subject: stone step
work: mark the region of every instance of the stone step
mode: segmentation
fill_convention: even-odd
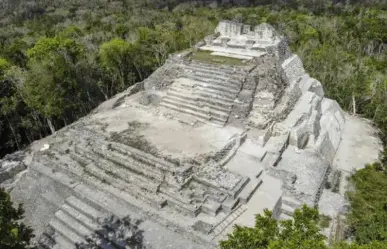
[[[227,70],[219,68],[209,68],[194,66],[185,66],[184,68],[186,73],[190,74],[199,74],[208,75],[212,76],[215,75],[221,79],[230,78],[235,79],[236,76],[241,76],[241,74],[238,75],[237,73],[232,71],[233,70]]]
[[[207,84],[229,89],[235,91],[240,91],[242,87],[242,81],[235,81],[231,82],[227,80],[220,80],[206,77],[202,76],[194,75],[186,75],[186,77],[192,80],[200,82],[203,82]]]
[[[61,165],[60,167],[65,169],[69,171],[78,176],[82,176],[84,174],[85,170],[85,166],[81,165],[76,161],[72,161],[69,156],[68,160],[65,165]]]
[[[125,217],[129,215],[134,218],[143,218],[149,215],[158,223],[167,226],[178,226],[178,224],[186,224],[190,219],[176,212],[176,221],[168,221],[162,216],[165,211],[153,212],[150,206],[143,202],[135,198],[130,194],[115,187],[101,182],[100,180],[84,176],[81,183],[75,176],[71,176],[63,171],[52,171],[51,168],[41,164],[39,164],[37,168],[34,169],[50,178],[58,184],[73,191],[74,195],[79,199],[96,209],[108,212],[118,217]],[[182,230],[183,236],[188,236],[188,232]],[[200,237],[197,237],[201,242]]]
[[[83,211],[86,213],[84,213],[78,210],[67,204],[64,204],[61,209],[61,210],[69,215],[70,215],[80,223],[92,231],[96,231],[99,227],[98,223],[97,222],[98,218],[96,219],[90,217],[90,216],[84,214],[87,213],[90,208]],[[103,217],[100,217],[100,219],[103,219]]]
[[[179,96],[173,95],[168,93],[166,97],[166,98],[177,102],[177,101],[182,103],[184,104],[196,106],[202,109],[209,108],[207,109],[213,110],[217,112],[221,112],[227,114],[227,117],[232,108],[224,108],[214,105],[199,101],[200,100],[193,100],[189,98],[185,98],[184,96]]]
[[[238,81],[242,78],[244,78],[244,74],[239,74],[235,72],[228,72],[221,69],[212,69],[206,70],[200,69],[202,70],[198,70],[192,71],[190,72],[205,77],[222,80],[230,80],[230,81],[234,80],[238,80]]]
[[[232,53],[224,52],[215,52],[211,53],[211,55],[218,56],[227,57],[243,60],[252,60],[254,57],[246,55],[241,55]],[[230,46],[228,47],[234,47],[232,46],[228,45]]]
[[[245,204],[247,203],[259,187],[263,182],[261,179],[252,178],[245,186],[241,192],[239,193],[238,198],[240,199],[240,203]]]
[[[195,80],[195,84],[194,85],[190,84],[187,84],[183,82],[180,82],[180,85],[185,86],[189,88],[199,88],[207,90],[211,90],[219,92],[219,95],[223,96],[227,96],[232,97],[235,99],[238,94],[240,90],[235,89],[218,85],[213,84],[203,81]]]
[[[48,167],[42,164],[34,164],[33,170],[50,178],[57,183],[63,185],[60,187],[65,187],[74,191],[74,195],[84,203],[100,212],[112,214],[118,217],[124,217],[128,215],[128,211],[127,210],[128,206],[137,211],[139,206],[144,205],[143,203],[127,193],[113,186],[102,183],[99,179],[83,177],[84,183],[77,182],[74,177],[63,171],[57,171],[53,172],[51,167]],[[122,206],[121,201],[126,204]],[[69,197],[66,202],[70,201]],[[71,201],[75,200],[71,198]]]
[[[242,179],[236,184],[232,190],[228,191],[228,193],[231,197],[236,198],[244,188],[250,181],[250,178],[245,176],[240,178]]]
[[[293,217],[288,215],[284,213],[281,213],[279,217],[279,220],[282,221],[286,220],[293,219]]]
[[[198,113],[200,113],[204,116],[215,118],[226,121],[228,119],[229,113],[225,112],[216,111],[209,108],[206,110],[198,105],[186,103],[183,102],[178,100],[179,99],[174,99],[169,96],[165,96],[162,101],[171,105],[173,105],[177,107],[185,109],[189,109]]]
[[[221,204],[213,201],[210,202],[202,204],[201,209],[202,212],[213,216],[216,216],[221,209]]]
[[[197,207],[191,204],[191,200],[189,199],[185,199],[182,197],[180,197],[179,192],[174,191],[174,189],[165,186],[161,186],[160,188],[160,192],[164,194],[166,198],[168,203],[173,205],[174,206],[179,205],[178,210],[183,212],[184,213],[194,217],[200,212],[203,212],[210,215],[216,216],[216,214],[220,211],[221,205],[221,204],[216,202],[215,200],[208,198],[205,201],[204,197],[203,200],[198,200]],[[200,208],[199,210],[200,202],[202,203]],[[203,205],[203,202],[207,202],[205,203]]]
[[[245,73],[243,70],[231,67],[223,67],[217,66],[213,64],[204,64],[196,63],[192,63],[190,64],[186,64],[184,67],[185,69],[190,70],[195,70],[211,72],[219,72],[225,74],[243,74]]]
[[[166,201],[162,198],[155,194],[148,193],[139,189],[136,185],[130,184],[126,182],[108,174],[103,170],[97,167],[96,165],[91,164],[86,167],[87,172],[88,172],[92,175],[100,180],[105,183],[110,184],[123,191],[126,191],[136,198],[149,204],[155,208],[161,208]]]
[[[231,212],[239,203],[239,198],[235,198],[227,197],[225,201],[223,201],[222,205],[222,209],[226,212]]]
[[[185,67],[191,69],[213,70],[229,74],[245,74],[245,72],[242,68],[236,67],[229,67],[231,66],[224,67],[213,64],[203,63],[196,62],[192,61],[190,64],[186,64]]]
[[[108,173],[124,181],[139,187],[142,189],[155,193],[157,192],[160,183],[157,182],[152,179],[147,178],[132,171],[127,169],[125,166],[119,164],[115,164],[110,161],[104,159],[99,157],[95,162],[98,166],[100,168],[104,170]]]
[[[166,201],[155,195],[151,194],[135,185],[122,180],[112,175],[108,172],[94,164],[88,164],[84,169],[80,175],[79,172],[70,171],[72,169],[66,169],[73,173],[80,178],[84,178],[84,173],[86,172],[88,176],[97,179],[103,183],[107,184],[111,184],[119,189],[123,191],[130,191],[131,194],[140,200],[145,202],[156,208],[160,208]]]
[[[191,89],[188,91],[194,92],[200,95],[205,96],[204,94],[212,94],[209,96],[215,96],[215,98],[219,99],[223,99],[228,102],[233,102],[237,97],[238,93],[232,93],[226,92],[221,89],[215,89],[204,86],[205,85],[204,81],[202,84],[196,84],[201,82],[197,81],[194,81],[196,82],[195,84],[189,83],[191,84],[186,84],[182,82],[178,84],[174,84],[171,86],[186,90]]]
[[[75,233],[80,237],[85,238],[90,235],[95,231],[91,229],[90,229],[84,225],[76,219],[67,213],[62,210],[60,210],[55,213],[55,218],[60,221],[64,224]]]
[[[233,103],[237,96],[219,91],[211,89],[207,89],[203,87],[199,86],[193,87],[192,86],[188,87],[184,85],[177,84],[173,84],[170,88],[177,92],[181,92],[193,94],[200,96],[207,99],[212,99],[215,101],[221,101],[225,103]]]
[[[181,175],[192,169],[192,165],[187,165],[181,166],[167,160],[144,152],[135,148],[119,143],[111,142],[104,145],[107,149],[104,153],[100,150],[99,154],[104,156],[109,155],[111,161],[115,161],[127,168],[131,168],[131,171],[137,172],[140,170],[146,170],[145,175],[140,173],[139,178],[143,181],[149,184],[137,183],[145,189],[152,192],[156,192],[161,182],[166,181],[169,185],[179,186],[174,177],[176,174]]]
[[[222,99],[218,98],[218,99],[214,98],[214,95],[210,95],[204,96],[194,93],[188,91],[184,89],[179,88],[171,87],[168,92],[167,94],[170,95],[182,98],[189,99],[196,101],[199,101],[207,103],[214,106],[221,107],[228,110],[232,108],[233,102],[228,99]]]
[[[292,216],[294,212],[294,208],[283,203],[281,207],[281,212],[290,216]]]
[[[110,148],[120,153],[126,157],[128,157],[128,156],[148,165],[158,170],[164,171],[173,172],[181,170],[185,170],[181,167],[180,167],[173,163],[164,159],[134,148],[121,143],[110,142]]]
[[[76,162],[81,166],[84,167],[90,163],[91,163],[91,160],[88,159],[80,156],[76,154],[70,154],[70,158]]]
[[[208,72],[196,72],[198,71],[194,72],[186,73],[185,76],[189,78],[196,79],[210,83],[222,85],[226,87],[232,87],[230,88],[240,89],[244,78],[240,76],[238,78],[234,75],[228,75],[226,76],[220,75],[216,72],[206,73]]]
[[[116,164],[119,164],[126,168],[128,171],[132,171],[133,173],[149,179],[151,181],[158,182],[163,180],[164,176],[159,170],[154,168],[149,165],[140,163],[132,158],[128,155],[124,155],[116,151],[108,150],[103,150],[100,148],[96,147],[92,149],[97,155]]]
[[[182,203],[186,204],[190,204],[190,200],[182,197],[181,196],[178,189],[174,188],[170,186],[163,185],[161,186],[160,187],[159,192],[169,196],[169,197],[173,198]]]
[[[173,209],[191,217],[195,217],[200,213],[200,209],[189,204],[187,204],[169,195],[170,194],[161,193],[160,195],[167,201],[167,205]]]
[[[209,118],[209,117],[195,111],[193,111],[189,109],[185,109],[177,107],[174,105],[169,104],[165,102],[161,102],[160,105],[167,108],[172,110],[175,111],[191,115],[195,117],[200,121],[206,123],[210,122],[216,125],[223,126],[226,122],[228,120],[222,120],[215,118]]]
[[[75,245],[77,243],[87,242],[86,241],[86,240],[73,231],[59,220],[55,219],[54,219],[49,222],[49,226],[55,230],[57,234],[59,234],[65,238],[68,242]]]
[[[51,249],[75,249],[76,247],[74,243],[70,242],[67,238],[62,235],[58,233],[57,233],[54,238],[56,245]]]
[[[228,113],[231,111],[232,106],[233,105],[229,103],[227,107],[221,106],[222,105],[213,104],[213,101],[210,99],[204,99],[203,97],[199,97],[196,95],[183,94],[174,92],[168,91],[167,96],[173,99],[193,105],[199,106],[202,108],[206,107],[211,108],[211,109],[216,111]]]
[[[282,196],[282,203],[296,209],[297,208],[301,207],[302,206],[302,202],[299,201],[291,197],[287,196]]]
[[[110,216],[111,214],[104,212],[100,211],[89,205],[77,198],[73,196],[69,196],[65,201],[66,204],[71,207],[77,210],[82,213],[90,219],[94,221],[96,221],[100,218],[102,218]]]
[[[213,95],[219,96],[219,98],[224,98],[228,100],[226,101],[230,101],[232,102],[236,99],[239,92],[233,93],[226,92],[221,89],[217,89],[209,87],[204,86],[201,84],[196,84],[193,89],[199,93],[203,96],[204,96],[203,93],[209,93]]]
[[[263,170],[263,169],[257,173],[255,177],[257,178],[261,177],[264,171]],[[266,154],[265,153],[265,155],[266,155]]]

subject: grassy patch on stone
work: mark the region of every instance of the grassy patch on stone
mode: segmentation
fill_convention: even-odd
[[[332,218],[328,216],[324,215],[320,215],[320,218],[319,223],[321,224],[319,224],[321,228],[328,228],[331,220],[332,220]]]
[[[222,64],[234,66],[240,66],[244,65],[244,64],[243,60],[235,58],[226,57],[222,56],[211,55],[211,52],[209,51],[196,51],[198,52],[194,52],[191,56],[191,59],[208,63],[218,64]]]

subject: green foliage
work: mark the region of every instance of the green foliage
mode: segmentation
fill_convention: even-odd
[[[103,43],[100,48],[99,53],[100,60],[101,66],[110,79],[114,83],[113,89],[108,89],[108,95],[110,96],[117,91],[121,91],[133,84],[136,79],[133,74],[133,69],[129,66],[134,64],[136,49],[136,47],[119,38],[115,38],[108,42]]]
[[[56,56],[62,53],[65,53],[75,59],[83,54],[83,46],[74,41],[70,39],[59,37],[53,38],[45,38],[38,40],[38,41],[33,48],[27,50],[27,55],[31,61],[41,61],[46,59],[47,57]]]
[[[351,211],[348,217],[349,223],[354,231],[354,233],[356,240],[359,244],[367,244],[373,241],[381,241],[387,243],[387,166],[380,163],[374,163],[361,170],[357,171],[351,178],[351,183],[355,186],[355,191],[349,192],[348,195],[351,205]]]
[[[38,41],[35,46],[27,51],[29,59],[29,70],[27,74],[26,81],[24,88],[24,93],[26,104],[37,111],[46,118],[60,117],[75,108],[79,94],[76,75],[76,64],[83,54],[83,47],[79,44],[70,39],[64,38],[57,37],[53,38],[44,38]]]
[[[380,242],[374,241],[369,244],[363,245],[359,245],[355,243],[340,243],[334,246],[333,249],[383,249],[387,248],[387,243],[385,242]]]
[[[19,207],[14,208],[9,195],[5,190],[0,188],[0,244],[0,248],[9,249],[21,249],[34,248],[31,244],[31,239],[34,237],[32,229],[27,226],[19,220],[23,219],[24,211],[21,204],[17,206]]]
[[[294,215],[294,219],[279,221],[273,218],[271,212],[266,209],[263,215],[257,215],[254,228],[236,226],[234,231],[229,235],[227,240],[219,242],[222,249],[287,249],[326,249],[325,241],[325,237],[320,234],[320,228],[318,224],[319,220],[319,215],[317,210],[304,205],[301,209],[296,209]]]
[[[9,62],[5,59],[0,57],[0,81],[4,76],[4,74],[7,69],[11,66]]]

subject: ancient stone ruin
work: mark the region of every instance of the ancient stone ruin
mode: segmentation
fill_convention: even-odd
[[[321,84],[306,73],[299,57],[291,53],[285,40],[268,23],[254,27],[224,20],[219,24],[214,35],[208,36],[191,50],[173,55],[144,82],[140,82],[100,106],[90,115],[46,138],[33,144],[25,154],[24,163],[29,170],[11,186],[13,199],[25,203],[27,222],[33,226],[40,239],[40,248],[68,249],[87,244],[94,233],[103,239],[102,248],[125,248],[125,239],[121,236],[119,242],[105,230],[103,220],[113,216],[121,220],[125,217],[142,221],[139,226],[143,248],[215,248],[218,241],[231,231],[234,224],[254,225],[254,215],[267,208],[273,210],[274,217],[280,219],[290,218],[294,210],[302,204],[319,205],[325,184],[335,170],[332,165],[345,131],[346,116],[336,102],[325,97]]]

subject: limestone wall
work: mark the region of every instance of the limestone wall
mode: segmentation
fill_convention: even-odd
[[[345,119],[344,114],[341,108],[336,101],[329,99],[325,98],[322,102],[322,115],[320,121],[321,131],[320,136],[317,141],[315,147],[317,152],[325,159],[329,162],[332,162],[341,141],[341,138],[345,123]]]
[[[177,59],[168,59],[163,66],[159,67],[156,71],[145,80],[144,81],[144,88],[146,91],[153,90],[160,90],[173,83],[174,79],[178,78],[182,73],[182,70],[177,61]]]
[[[282,64],[284,61],[292,56],[292,53],[289,47],[288,43],[286,39],[282,39],[279,43],[274,52],[274,54],[278,59],[280,64]]]
[[[233,107],[231,111],[229,121],[231,121],[235,119],[246,118],[247,118],[251,110],[255,92],[258,82],[259,73],[256,68],[250,72],[247,76],[244,82],[241,90],[238,95],[236,100],[234,102]]]
[[[218,25],[215,31],[215,32],[220,33],[221,36],[236,36],[242,34],[243,24],[241,23],[229,21],[221,21]]]
[[[300,78],[302,76],[306,73],[305,72],[302,61],[301,60],[297,55],[294,55],[284,61],[282,65],[282,68],[284,71],[286,78],[288,84],[293,84],[297,82]]]

